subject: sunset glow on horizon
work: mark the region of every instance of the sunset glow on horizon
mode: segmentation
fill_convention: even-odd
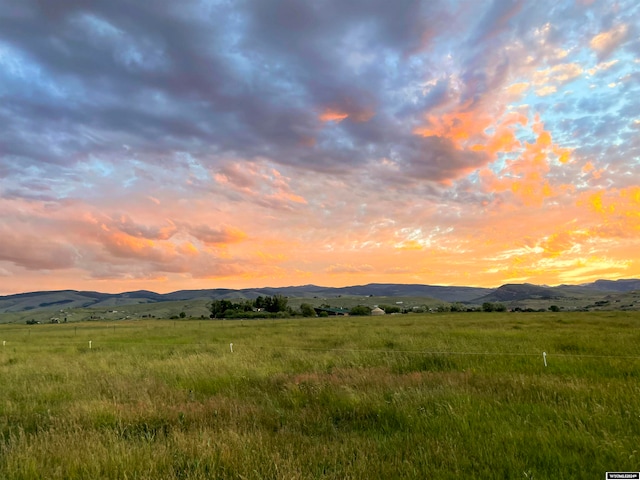
[[[271,287],[309,284],[339,286],[373,283],[409,283],[495,287],[506,283],[577,284],[601,279],[640,278],[640,4],[633,0],[491,1],[252,1],[72,1],[0,1],[0,295],[32,291],[68,289],[119,292],[144,289],[162,293],[185,289]]]

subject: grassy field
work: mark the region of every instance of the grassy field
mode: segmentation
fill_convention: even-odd
[[[640,471],[640,312],[592,312],[588,313],[470,313],[351,318],[244,321],[160,321],[85,322],[54,325],[0,325],[0,441],[0,479],[76,478],[197,479],[420,478],[599,479],[608,471]]]

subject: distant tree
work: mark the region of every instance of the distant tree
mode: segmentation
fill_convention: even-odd
[[[281,295],[277,294],[272,297],[266,297],[264,300],[265,305],[264,306],[265,310],[272,313],[283,312],[287,311],[288,299]]]
[[[288,312],[288,298],[281,295],[275,295],[274,297],[276,301],[278,307],[278,311]]]
[[[237,305],[237,310],[243,312],[249,312],[253,311],[254,307],[254,302],[253,302],[249,300],[245,300]]]
[[[225,310],[222,315],[221,317],[224,318],[232,318],[236,317],[238,310],[237,308],[230,308],[226,310]]]
[[[399,313],[401,311],[400,307],[391,305],[379,305],[379,308],[383,310],[387,314],[395,313]]]
[[[349,315],[359,316],[370,315],[371,313],[371,309],[367,306],[361,305],[357,305],[359,306],[352,307],[349,311]]]
[[[316,316],[315,311],[311,305],[307,303],[302,303],[300,306],[300,312],[302,313],[303,317],[311,317]]]
[[[179,316],[182,320],[183,319],[186,317],[186,314],[183,310],[182,312],[180,312]]]
[[[482,307],[482,311],[487,312],[504,312],[507,310],[505,305],[500,303],[483,302]]]
[[[211,318],[223,318],[226,311],[232,309],[233,305],[231,301],[225,300],[214,300],[210,306]]]
[[[551,305],[549,308],[550,311],[555,312],[559,312],[560,310],[560,308],[556,305]]]
[[[461,303],[459,302],[455,302],[450,305],[450,308],[451,312],[465,312],[467,309],[467,307]]]

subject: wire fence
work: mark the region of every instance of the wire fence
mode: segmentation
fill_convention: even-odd
[[[540,357],[546,360],[554,357],[571,358],[618,359],[640,359],[640,355],[620,355],[581,353],[527,352],[456,351],[415,349],[410,350],[404,349],[347,348],[331,348],[300,346],[272,345],[249,343],[193,342],[173,342],[167,343],[141,342],[96,341],[56,342],[42,343],[14,342],[3,340],[0,352],[7,349],[13,349],[17,347],[56,348],[73,347],[99,350],[108,347],[140,347],[163,348],[186,347],[215,348],[225,350],[232,354],[239,354],[252,350],[305,351],[321,353],[349,354],[358,353],[393,355],[401,354],[408,355],[478,356]]]

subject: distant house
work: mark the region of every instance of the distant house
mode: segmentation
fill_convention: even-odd
[[[385,311],[378,307],[376,307],[371,310],[371,315],[377,316],[378,315],[385,315]]]
[[[349,309],[344,308],[324,307],[314,307],[316,314],[319,315],[323,312],[330,316],[349,316]]]

